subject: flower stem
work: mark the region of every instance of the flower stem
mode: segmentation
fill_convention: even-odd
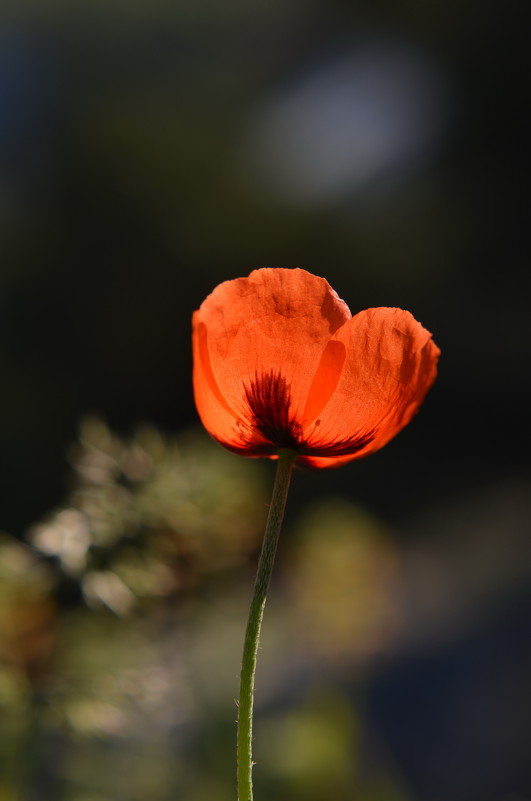
[[[252,736],[254,681],[260,632],[267,591],[273,567],[295,456],[294,452],[286,450],[279,454],[272,497],[256,578],[253,597],[250,608],[244,644],[240,682],[237,753],[238,761],[238,801],[253,801],[252,780]]]

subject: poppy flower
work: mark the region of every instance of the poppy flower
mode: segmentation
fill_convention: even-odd
[[[264,268],[252,272],[248,277],[220,283],[193,315],[194,389],[196,405],[203,424],[213,438],[233,452],[251,457],[278,458],[278,452],[287,449],[297,452],[297,464],[312,467],[334,467],[369,454],[381,448],[412,419],[434,381],[439,352],[430,335],[408,312],[397,308],[371,308],[353,315],[326,280],[301,269]]]

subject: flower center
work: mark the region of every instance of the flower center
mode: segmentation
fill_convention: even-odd
[[[270,451],[274,452],[281,448],[296,449],[301,441],[301,426],[294,418],[291,412],[291,398],[290,389],[286,381],[281,374],[272,371],[259,375],[255,373],[255,377],[245,389],[245,397],[250,413],[252,428],[260,433],[265,440],[273,447]]]

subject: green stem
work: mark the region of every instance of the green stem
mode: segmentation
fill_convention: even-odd
[[[237,753],[238,757],[238,801],[253,801],[252,780],[252,731],[254,682],[257,654],[262,618],[285,508],[294,461],[296,454],[291,451],[282,451],[279,456],[272,497],[256,578],[245,637],[240,682]]]

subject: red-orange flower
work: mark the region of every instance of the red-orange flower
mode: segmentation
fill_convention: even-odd
[[[297,463],[313,467],[333,467],[379,450],[413,418],[435,378],[439,351],[428,332],[406,311],[396,308],[371,308],[353,316],[326,280],[301,269],[266,269],[254,270],[249,277],[223,282],[210,294],[193,316],[194,384],[196,406],[206,430],[225,447],[244,456],[277,458],[279,450],[292,449],[298,454]]]

